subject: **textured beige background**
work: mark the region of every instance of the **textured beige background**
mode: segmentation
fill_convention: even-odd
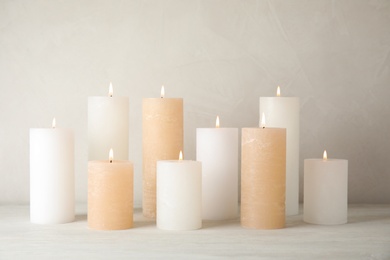
[[[185,117],[185,155],[187,159],[195,159],[195,128],[213,126],[216,114],[220,114],[222,126],[244,127],[257,125],[259,96],[274,95],[276,86],[281,85],[283,95],[301,97],[301,167],[305,158],[320,157],[326,147],[329,157],[349,159],[349,202],[390,202],[390,177],[389,173],[390,133],[390,1],[324,1],[290,1],[106,1],[0,1],[0,203],[26,203],[29,198],[29,128],[50,126],[52,117],[56,116],[58,125],[74,128],[76,144],[76,197],[78,201],[87,201],[87,96],[106,95],[109,82],[113,82],[115,95],[130,96],[130,158],[135,164],[135,205],[141,205],[141,104],[143,97],[158,97],[161,84],[165,84],[167,97],[184,97]]]

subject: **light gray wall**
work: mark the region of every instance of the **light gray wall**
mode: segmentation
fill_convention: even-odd
[[[21,203],[29,201],[29,128],[50,126],[52,117],[56,116],[58,126],[74,128],[76,139],[76,196],[78,201],[85,201],[87,193],[87,96],[106,95],[109,82],[113,82],[115,94],[130,97],[130,159],[135,163],[135,205],[141,205],[142,167],[141,124],[141,103],[143,97],[157,97],[163,83],[168,97],[183,97],[185,108],[185,155],[187,159],[195,159],[195,127],[213,127],[216,113],[220,115],[222,126],[240,127],[257,125],[259,96],[273,96],[277,85],[282,86],[282,95],[301,97],[301,177],[304,158],[320,157],[326,147],[329,157],[349,159],[349,202],[390,203],[390,177],[389,173],[390,145],[389,131],[390,121],[390,1],[329,1],[325,0],[259,1],[184,1],[180,0],[164,1],[16,1],[0,0],[0,203]]]

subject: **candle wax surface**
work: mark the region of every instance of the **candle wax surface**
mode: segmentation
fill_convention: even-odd
[[[175,161],[157,161],[157,217],[156,222],[158,228],[166,230],[192,230],[201,228],[202,224],[202,167],[200,162],[185,160],[179,160]]]
[[[74,164],[74,135],[72,130],[61,128],[36,128],[30,130],[30,217],[32,223],[41,224],[59,224],[73,221],[75,217],[75,204],[74,199],[75,195]]]
[[[133,163],[126,161],[121,161],[115,160],[111,163],[108,161],[89,161],[88,166],[88,225],[91,229],[106,230],[113,230],[128,229],[133,226]]]
[[[170,160],[178,158],[179,152],[183,150],[183,100],[180,98],[148,98],[143,100],[142,131],[143,155],[143,213],[145,217],[152,218],[156,218],[156,164],[158,160]]]
[[[233,219],[238,217],[238,177],[239,173],[238,168],[238,128],[197,128],[196,137],[196,147],[197,161],[202,162],[202,211],[203,219],[212,220],[218,220]]]
[[[304,159],[304,221],[309,223],[316,224],[330,225],[343,224],[347,222],[348,200],[348,160],[332,159],[325,160],[321,159]]]
[[[241,184],[241,225],[246,228],[265,229],[272,229],[283,228],[285,225],[285,208],[286,176],[286,129],[280,128],[242,128],[242,135]]]

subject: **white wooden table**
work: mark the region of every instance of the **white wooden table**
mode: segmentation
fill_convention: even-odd
[[[349,211],[348,224],[335,226],[323,226],[307,224],[302,221],[302,208],[300,215],[288,217],[286,221],[287,228],[278,230],[250,230],[241,228],[238,219],[230,221],[216,222],[204,221],[202,230],[179,232],[170,232],[157,229],[154,221],[148,220],[143,217],[140,209],[136,209],[134,217],[135,225],[133,229],[118,231],[98,231],[87,229],[86,204],[79,204],[76,209],[77,215],[76,221],[71,223],[58,225],[37,225],[29,223],[29,205],[0,205],[0,259],[129,259],[146,258],[181,259],[198,258],[211,259],[238,258],[243,259],[248,258],[265,259],[279,257],[279,259],[390,259],[390,205],[349,205]]]

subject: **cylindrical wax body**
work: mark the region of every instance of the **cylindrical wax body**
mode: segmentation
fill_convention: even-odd
[[[143,134],[142,138],[143,148],[143,213],[145,217],[152,218],[156,218],[156,162],[159,160],[173,160],[178,158],[179,152],[183,150],[183,100],[178,98],[149,98],[143,100]]]
[[[265,229],[272,229],[283,228],[285,225],[285,208],[286,146],[286,129],[278,128],[242,128],[242,135],[241,177],[241,225],[246,228]]]
[[[89,161],[88,166],[88,225],[91,229],[104,230],[113,230],[128,229],[133,226],[133,163],[126,161],[114,161],[111,163],[108,161]]]
[[[203,219],[216,220],[232,219],[238,216],[238,128],[198,128],[197,131],[196,147],[197,161],[202,162],[202,213]]]
[[[299,98],[295,97],[260,97],[260,115],[265,114],[266,121],[266,125],[270,127],[286,128],[287,134],[286,163],[286,215],[294,215],[298,214],[299,208],[299,131],[300,105]]]
[[[115,152],[115,158],[119,160],[128,160],[129,125],[129,104],[128,97],[88,97],[88,146],[89,160],[106,160],[108,151],[112,148]]]
[[[49,128],[47,129],[30,129],[30,217],[32,223],[41,224],[57,224],[70,222],[74,220],[75,215],[74,206],[75,187],[74,178],[74,136],[72,131],[68,129],[55,128],[53,129]]]
[[[202,224],[202,167],[200,162],[184,160],[185,161],[157,161],[157,217],[156,222],[158,228],[166,230],[192,230],[201,228]]]
[[[348,198],[348,160],[329,159],[325,160],[321,159],[304,159],[304,221],[310,223],[315,224],[330,225],[343,224],[347,222]]]

